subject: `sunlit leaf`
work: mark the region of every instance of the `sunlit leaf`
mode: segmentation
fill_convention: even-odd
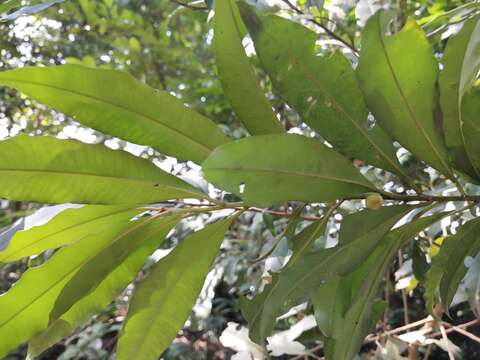
[[[129,234],[122,234],[114,239],[108,247],[97,254],[87,263],[82,266],[63,288],[56,301],[53,309],[50,314],[50,324],[59,318],[69,310],[78,300],[83,298],[95,291],[95,290],[109,274],[127,259],[129,255],[142,245],[146,241],[153,236],[156,238],[164,239],[168,233],[175,224],[179,220],[179,216],[165,216],[161,220],[153,217],[144,220],[140,220],[137,227],[131,227]]]
[[[137,288],[131,301],[127,319],[119,339],[117,354],[119,360],[135,359],[140,360],[156,360],[170,344],[186,321],[191,312],[196,299],[203,285],[208,272],[215,258],[230,223],[230,218],[205,227],[191,235],[177,246],[172,252],[156,264],[147,278],[143,280]]]
[[[0,263],[4,263],[18,260],[24,257],[40,254],[45,251],[74,243],[86,236],[96,232],[100,232],[110,225],[117,218],[123,218],[127,212],[131,219],[142,211],[140,210],[131,209],[131,206],[115,206],[90,205],[77,209],[68,209],[56,216],[46,224],[16,233],[6,248],[0,252]]]
[[[200,192],[181,180],[161,170],[148,161],[122,151],[111,150],[102,145],[90,145],[71,140],[60,140],[50,137],[38,137],[18,136],[0,143],[0,197],[11,199],[49,203],[67,203],[120,204],[124,203],[137,204],[157,202],[170,199],[200,197]]]
[[[259,85],[256,75],[242,45],[242,36],[239,28],[242,24],[238,14],[236,0],[215,1],[215,22],[214,33],[216,64],[223,89],[235,112],[252,135],[258,135],[283,132],[283,128],[272,110],[272,106],[265,97],[263,89]]]
[[[49,260],[43,265],[27,270],[16,284],[6,293],[0,296],[0,306],[2,310],[0,314],[0,357],[5,356],[8,352],[13,350],[23,342],[48,327],[49,314],[53,307],[56,299],[62,289],[78,270],[98,253],[107,247],[117,237],[130,232],[131,228],[139,225],[135,222],[129,222],[131,215],[127,213],[122,218],[118,218],[100,233],[87,236],[71,245],[61,249]]]
[[[165,223],[157,220],[129,236],[119,238],[86,263],[84,267],[89,268],[93,263],[102,268],[93,276],[102,276],[98,278],[84,278],[85,283],[91,279],[91,287],[95,283],[95,288],[87,295],[78,300],[70,309],[49,325],[47,329],[33,337],[29,342],[29,355],[33,358],[60,340],[74,331],[76,327],[81,325],[96,313],[104,309],[135,277],[144,264],[149,255],[163,243],[165,235]],[[104,271],[106,267],[100,261],[106,260],[101,255],[113,250],[114,252],[108,261],[110,268],[107,275]],[[121,253],[121,259],[112,259],[113,256]],[[74,280],[80,273],[76,274],[70,281]],[[85,273],[83,267],[79,271]]]
[[[313,202],[327,202],[341,198],[363,194],[369,191],[375,191],[374,185],[368,182],[345,158],[316,140],[297,135],[286,134],[284,135],[273,135],[255,136],[230,143],[218,148],[202,165],[203,172],[208,180],[222,189],[229,191],[241,197],[248,203],[268,206],[290,200]]]
[[[52,67],[30,67],[0,72],[0,84],[13,87],[37,100],[62,112],[83,124],[100,131],[137,144],[150,146],[163,153],[185,160],[200,162],[206,158],[214,148],[229,141],[216,125],[208,119],[184,106],[181,102],[167,92],[154,89],[136,80],[126,73],[114,70],[97,69],[75,65],[64,65]]]
[[[436,83],[438,72],[438,65],[435,59],[430,45],[422,29],[410,18],[400,33],[390,36],[385,35],[390,19],[389,14],[383,11],[379,11],[369,19],[363,33],[358,75],[361,87],[368,105],[380,125],[414,155],[424,161],[449,177],[455,178],[448,163],[447,151],[441,136],[440,130],[434,119],[434,111],[436,104]],[[404,55],[408,48],[408,56]]]

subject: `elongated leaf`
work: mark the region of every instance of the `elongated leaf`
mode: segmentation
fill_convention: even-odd
[[[101,145],[89,145],[71,140],[60,140],[49,137],[38,137],[19,136],[0,142],[0,197],[18,200],[51,203],[60,203],[135,204],[152,203],[170,199],[201,196],[199,191],[181,180],[161,170],[148,161],[121,151],[111,150]]]
[[[134,359],[139,360],[156,360],[170,344],[189,316],[196,299],[203,285],[207,274],[217,254],[225,233],[230,223],[230,219],[227,219],[206,227],[190,236],[179,245],[166,257],[157,263],[150,274],[137,288],[131,302],[127,319],[119,340],[117,355],[118,360]]]
[[[115,222],[116,217],[123,217],[125,213],[129,213],[132,218],[141,212],[141,210],[132,210],[130,206],[114,206],[90,205],[77,209],[68,209],[62,212],[46,224],[16,233],[5,250],[0,252],[0,263],[12,262],[27,256],[36,255],[48,250],[71,244],[93,233],[101,232],[113,222]]]
[[[113,264],[111,260],[109,263],[112,267],[108,275],[99,279],[91,279],[95,282],[99,285],[86,296],[79,300],[65,313],[60,318],[56,320],[44,331],[38,334],[31,339],[29,343],[29,354],[31,358],[35,357],[60,340],[74,331],[76,327],[87,321],[91,316],[105,308],[135,277],[141,269],[149,255],[160,246],[164,239],[165,231],[165,223],[157,220],[155,223],[147,224],[147,228],[141,228],[141,234],[135,233],[135,238],[133,239],[129,236],[119,239],[110,245],[104,250],[98,254],[100,254],[121,246],[125,251],[128,247],[132,249],[131,253],[127,254],[128,257]],[[97,255],[85,265],[87,267],[94,262],[101,267],[103,265],[96,260],[105,260]],[[124,244],[130,240],[135,243],[135,247]],[[149,234],[153,235],[148,237],[143,236]],[[124,258],[124,253],[122,253],[122,258]],[[95,276],[101,275],[96,273]]]
[[[434,113],[436,98],[435,84],[437,79],[438,67],[431,48],[422,29],[417,25],[413,19],[409,19],[401,32],[392,36],[385,36],[386,28],[390,19],[389,15],[383,11],[379,11],[369,19],[363,33],[358,76],[362,90],[368,105],[376,119],[385,130],[418,158],[424,161],[449,177],[455,178],[448,164],[446,148],[439,130],[434,123]],[[410,56],[403,56],[406,48]]]
[[[416,220],[388,233],[369,256],[365,257],[360,266],[353,272],[344,276],[340,279],[332,279],[338,283],[337,293],[329,296],[339,296],[342,302],[343,308],[338,308],[329,315],[333,318],[328,319],[328,308],[319,308],[320,299],[316,299],[316,313],[324,314],[323,324],[329,324],[328,320],[332,322],[330,326],[330,335],[325,340],[325,351],[328,360],[342,360],[354,358],[358,352],[365,337],[369,331],[373,330],[385,307],[385,302],[377,298],[381,282],[387,269],[391,263],[391,259],[397,254],[398,250],[420,231],[438,221],[445,214],[438,214]],[[332,286],[327,279],[325,286]]]
[[[468,150],[465,139],[466,133],[463,126],[464,120],[462,114],[462,103],[464,95],[469,91],[476,77],[480,67],[480,58],[478,55],[480,51],[480,19],[478,16],[466,22],[465,22],[462,29],[457,35],[450,38],[446,47],[443,59],[444,70],[441,72],[439,80],[441,107],[443,114],[443,124],[446,144],[453,155],[455,162],[459,169],[474,177],[478,177],[480,173],[472,168],[473,163],[472,154]]]
[[[130,232],[132,227],[138,226],[138,222],[130,222],[131,214],[127,213],[120,217],[101,233],[85,237],[71,245],[61,249],[44,265],[30,269],[24,273],[22,277],[7,293],[0,296],[0,339],[0,357],[4,356],[9,352],[34,335],[47,328],[49,320],[49,314],[53,307],[57,296],[68,281],[75,273],[80,268],[99,252],[104,249],[117,237]]]
[[[83,124],[100,131],[138,144],[151,146],[159,151],[183,160],[203,161],[215,147],[229,141],[216,125],[208,119],[184,106],[180,101],[166,92],[150,88],[127,74],[119,71],[92,68],[75,65],[65,65],[47,68],[33,67],[0,72],[0,84],[13,87],[41,102],[62,112]]]
[[[394,206],[381,209],[385,212],[380,211],[368,210],[356,214],[350,215],[344,220],[347,228],[344,233],[354,237],[350,239],[341,239],[338,247],[310,252],[305,252],[300,255],[293,255],[286,268],[278,274],[274,274],[272,283],[266,287],[263,292],[250,301],[243,304],[242,309],[249,324],[250,336],[253,341],[260,343],[269,335],[273,329],[276,318],[291,307],[297,305],[312,296],[314,291],[327,279],[337,274],[347,274],[365,259],[383,238],[394,224],[413,208],[406,206]],[[350,229],[358,223],[359,218],[364,222],[365,231],[354,232]],[[317,237],[318,232],[311,237]]]
[[[426,275],[425,294],[425,298],[428,312],[432,312],[438,295],[441,302],[446,308],[450,305],[461,281],[469,269],[465,266],[464,261],[467,256],[475,257],[480,250],[480,219],[474,219],[463,225],[454,236],[446,238],[440,249],[438,255],[433,258],[431,266]]]
[[[266,206],[290,200],[313,202],[327,202],[344,197],[362,194],[369,191],[375,191],[374,185],[370,183],[342,156],[315,140],[302,136],[290,134],[283,135],[272,135],[256,136],[229,143],[215,150],[213,154],[202,164],[203,171],[207,179],[214,184],[243,198],[246,202]]]
[[[13,21],[22,16],[33,15],[43,11],[58,3],[61,3],[65,0],[51,0],[49,1],[30,1],[31,5],[21,7],[17,10],[7,15],[0,17],[0,21]],[[21,1],[12,0],[14,1],[8,1],[4,4],[0,5],[0,13],[13,9],[21,5]]]
[[[473,87],[469,93],[465,94],[462,103],[462,109],[463,117],[462,115],[463,124],[465,147],[472,165],[477,173],[480,173],[480,118],[478,114],[480,114],[480,86]]]
[[[247,5],[241,7],[243,16],[253,38],[256,51],[264,67],[280,94],[300,115],[305,122],[314,129],[344,155],[352,158],[364,160],[368,163],[393,172],[406,177],[397,160],[391,138],[378,126],[369,127],[368,111],[351,64],[343,55],[336,53],[329,56],[318,56],[315,52],[315,43],[319,35],[301,25],[273,15],[264,16],[255,14]]]
[[[116,268],[147,239],[153,236],[164,239],[173,226],[178,222],[179,216],[166,216],[162,219],[156,219],[154,216],[144,222],[153,222],[133,230],[128,234],[123,234],[114,239],[108,247],[97,254],[87,263],[81,267],[65,286],[60,293],[50,314],[50,323],[58,319],[64,314],[79,300],[93,292],[96,288],[109,274],[112,270]]]
[[[272,110],[272,106],[265,97],[264,90],[260,87],[253,68],[246,54],[242,44],[242,36],[239,28],[241,20],[238,15],[236,0],[215,1],[214,37],[216,62],[223,89],[235,112],[252,135],[259,135],[285,132]]]
[[[1,4],[0,5],[0,13],[5,13],[17,7],[21,6],[22,3],[21,0],[6,0]]]
[[[471,89],[480,68],[480,61],[477,54],[480,50],[480,18],[477,16],[464,23],[461,31],[450,39],[447,45],[443,59],[444,70],[440,75],[441,104],[444,115],[444,126],[446,143],[454,153],[455,159],[460,161],[460,165],[470,171],[469,162],[471,154],[464,150],[466,133],[463,128],[462,104],[463,98]],[[478,172],[472,174],[478,176]]]

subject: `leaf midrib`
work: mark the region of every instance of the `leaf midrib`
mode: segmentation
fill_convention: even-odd
[[[385,153],[383,151],[361,126],[355,120],[348,111],[341,106],[322,86],[321,82],[319,82],[316,76],[310,76],[309,71],[302,71],[303,67],[298,64],[304,63],[292,52],[288,48],[285,52],[297,63],[297,67],[306,79],[311,82],[315,83],[316,89],[322,93],[324,97],[330,101],[334,107],[342,113],[345,117],[359,132],[371,145],[384,160],[397,170],[399,174],[408,180],[408,177],[400,167],[400,166],[390,159],[390,157]],[[269,36],[269,39],[273,39],[277,44],[279,43],[275,37]]]
[[[361,186],[367,189],[371,189],[378,190],[373,186],[352,180],[341,178],[316,174],[288,170],[268,169],[249,168],[243,167],[234,168],[234,167],[229,168],[225,167],[207,167],[203,170],[210,171],[220,171],[224,172],[228,171],[232,172],[249,172],[256,173],[254,172],[285,175],[298,176],[308,177],[313,178],[330,181],[334,181],[347,183]]]
[[[420,132],[425,139],[431,149],[444,168],[444,170],[451,178],[455,178],[449,166],[445,162],[434,145],[432,141],[426,132],[419,120],[416,116],[403,90],[400,85],[398,78],[395,72],[388,53],[383,35],[381,29],[380,17],[378,14],[376,18],[377,22],[378,35],[385,59],[386,61],[396,88],[402,100],[406,106],[408,111],[409,116],[413,122],[416,127]]]
[[[155,311],[157,315],[148,323],[143,336],[142,335],[140,343],[137,343],[136,348],[139,349],[147,342],[148,336],[155,333],[150,331],[154,326],[157,320],[161,315],[161,309],[164,305],[169,299],[169,296],[164,296],[159,302],[155,304]],[[184,276],[186,272],[190,270],[191,266],[191,259],[184,257],[185,262],[189,263],[189,266],[182,266],[180,271],[176,277],[177,281],[172,281],[170,285],[164,290],[168,294],[172,293],[174,289],[179,283],[178,279],[180,279]],[[223,227],[221,227],[212,233],[210,238],[214,238],[218,234],[224,231]],[[151,311],[154,309],[150,305],[147,310]],[[133,314],[132,320],[135,316]],[[150,296],[149,300],[152,298]],[[138,351],[133,351],[136,353]]]
[[[29,302],[22,307],[16,312],[7,319],[0,323],[0,330],[9,322],[16,317],[26,309],[31,306],[60,283],[70,275],[77,270],[83,266],[93,258],[100,252],[106,249],[121,238],[138,229],[150,223],[150,221],[146,220],[130,228],[123,232],[112,240],[113,241],[108,242],[100,249],[65,273],[62,277],[58,279],[51,284],[43,291]],[[87,235],[82,238],[83,239],[87,238],[90,235]],[[44,266],[49,263],[47,262]],[[6,293],[2,295],[6,295]]]
[[[16,256],[20,252],[21,252],[30,247],[31,247],[37,243],[42,241],[49,237],[54,237],[63,232],[68,231],[91,222],[95,222],[108,217],[131,211],[134,207],[126,209],[123,206],[122,209],[106,214],[77,223],[40,237],[34,242],[28,244],[18,249],[12,253],[8,256],[3,258],[0,256],[0,262],[3,261],[12,261],[11,258]],[[8,246],[4,251],[8,250]],[[0,255],[2,254],[0,251]]]
[[[214,148],[210,148],[206,145],[197,141],[189,136],[183,132],[170,126],[163,122],[158,121],[157,119],[144,113],[139,112],[135,110],[120,104],[118,104],[104,98],[97,97],[90,94],[66,88],[49,84],[38,82],[15,79],[16,80],[0,80],[0,82],[9,83],[20,83],[27,84],[40,87],[50,88],[58,91],[72,94],[96,101],[97,102],[104,103],[108,105],[133,114],[152,122],[156,124],[164,127],[172,132],[177,134],[207,151],[207,155],[211,153]]]
[[[63,171],[59,170],[39,169],[20,169],[4,168],[0,168],[0,173],[4,172],[7,173],[31,173],[50,174],[57,175],[94,177],[98,178],[109,179],[113,179],[117,181],[121,181],[134,183],[138,183],[148,185],[158,185],[158,188],[165,188],[180,191],[194,195],[199,196],[200,194],[193,191],[172,185],[163,184],[160,182],[156,182],[152,180],[144,180],[136,178],[126,177],[120,177],[112,175],[101,174],[97,174],[85,172]]]

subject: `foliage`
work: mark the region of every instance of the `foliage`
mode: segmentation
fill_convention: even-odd
[[[279,320],[293,307],[307,302],[307,312],[313,310],[327,360],[347,360],[356,357],[366,336],[375,328],[387,306],[379,291],[396,257],[401,249],[413,249],[413,273],[424,285],[427,309],[441,325],[440,304],[447,310],[464,278],[473,309],[477,313],[475,267],[466,268],[465,259],[479,254],[479,127],[480,16],[476,2],[415,19],[403,16],[412,10],[394,13],[382,9],[363,17],[359,39],[354,28],[334,32],[321,21],[325,11],[321,2],[298,2],[315,16],[305,17],[304,10],[286,2],[300,17],[300,23],[279,16],[280,8],[263,9],[236,0],[214,1],[213,49],[196,49],[209,62],[215,61],[218,74],[200,64],[183,63],[175,48],[189,45],[188,37],[174,40],[167,30],[170,23],[187,21],[168,12],[162,1],[151,1],[151,8],[104,1],[85,1],[61,3],[63,21],[71,23],[70,35],[108,52],[116,61],[105,65],[59,41],[51,50],[65,49],[68,64],[20,67],[0,72],[3,94],[13,110],[35,102],[30,116],[45,122],[46,131],[25,127],[24,134],[0,142],[0,197],[8,200],[49,204],[75,203],[83,206],[56,213],[47,221],[27,229],[25,219],[0,234],[0,263],[7,267],[27,257],[29,266],[15,285],[0,297],[0,356],[6,356],[27,340],[29,358],[37,356],[84,324],[134,282],[150,255],[189,221],[196,225],[194,233],[181,235],[171,253],[157,260],[135,285],[118,343],[118,359],[155,359],[164,353],[188,319],[219,252],[227,252],[230,233],[241,234],[240,225],[251,213],[264,212],[263,225],[274,239],[268,252],[261,245],[253,263],[283,257],[282,266],[257,279],[255,295],[243,294],[240,307],[256,351],[263,355]],[[62,128],[69,124],[88,127],[106,139],[102,145],[62,139]],[[26,8],[11,0],[0,6],[5,20],[47,9],[59,2],[31,2]],[[454,15],[463,27],[449,39],[443,56],[443,45],[424,31],[434,24],[449,25]],[[445,241],[429,265],[425,254],[439,234],[438,223],[446,221],[460,225]],[[160,159],[170,159],[188,173],[202,166],[196,180],[181,178],[178,171],[166,171],[156,166]],[[184,4],[183,9],[193,9],[189,25],[202,38],[208,32],[195,19],[206,20],[201,5]],[[94,28],[106,38],[91,40],[91,35],[76,28],[79,9],[84,27]],[[318,46],[318,28],[337,41],[335,46]],[[240,289],[251,289],[252,282],[232,265]],[[244,36],[251,38],[258,60],[243,50]],[[340,219],[337,242],[331,244],[331,222]],[[209,102],[230,104],[235,113],[204,105]],[[123,150],[139,144],[148,148],[135,155]],[[107,141],[117,139],[124,149],[109,150]],[[54,123],[57,115],[44,107],[51,107],[69,119]],[[172,54],[164,55],[157,44],[171,44]],[[281,219],[273,220],[272,215],[290,219],[276,232]],[[108,40],[117,41],[117,51],[111,50]],[[290,112],[282,117],[279,105]],[[127,58],[120,49],[128,47]]]

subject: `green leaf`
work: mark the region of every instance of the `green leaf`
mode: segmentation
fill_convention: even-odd
[[[357,73],[364,96],[370,109],[379,123],[394,139],[420,159],[424,161],[449,177],[454,180],[453,173],[448,164],[447,153],[440,131],[434,120],[434,111],[436,104],[436,83],[438,71],[438,66],[429,43],[422,29],[410,17],[401,32],[391,36],[386,36],[385,32],[390,19],[389,15],[383,11],[379,11],[369,19],[363,33],[360,60]],[[408,56],[404,55],[408,48]]]
[[[468,151],[469,149],[466,145],[465,137],[467,133],[463,127],[464,120],[462,114],[462,103],[464,95],[470,90],[477,75],[480,67],[480,22],[478,16],[465,22],[461,30],[457,35],[450,38],[445,49],[443,60],[444,69],[440,74],[439,80],[440,94],[440,98],[443,115],[443,125],[445,136],[445,143],[453,155],[455,162],[459,169],[474,177],[479,177],[480,172],[476,169],[472,169],[473,161],[473,154]]]
[[[215,258],[230,223],[230,218],[207,226],[203,229],[196,232],[178,245],[169,255],[157,263],[148,277],[140,283],[135,292],[131,302],[127,319],[119,339],[117,354],[119,360],[131,359],[142,360],[156,360],[170,344],[186,321],[191,312],[196,299],[201,290],[208,272]]]
[[[34,227],[25,231],[19,231],[14,235],[6,249],[0,252],[0,263],[12,262],[28,256],[37,255],[42,253],[47,250],[53,249],[71,244],[94,232],[99,232],[110,225],[118,217],[122,218],[125,213],[129,213],[132,218],[142,210],[132,210],[130,206],[117,206],[89,205],[82,208],[76,209],[68,209],[60,213],[47,223],[43,225]]]
[[[65,286],[60,293],[50,314],[50,323],[58,319],[64,314],[80,299],[84,298],[94,291],[99,284],[108,276],[110,272],[126,260],[128,256],[132,253],[144,242],[151,237],[164,239],[172,228],[180,218],[179,216],[169,216],[167,215],[160,219],[153,216],[139,223],[138,227],[131,227],[129,234],[122,234],[113,240],[109,246],[100,252],[87,263],[81,267]]]
[[[86,263],[65,286],[67,286],[82,273],[87,276],[86,271],[95,264],[101,268],[92,274],[95,278],[84,278],[84,281],[93,280],[87,284],[92,288],[89,294],[80,299],[66,312],[56,320],[44,331],[34,336],[29,343],[29,354],[32,359],[60,340],[74,331],[76,327],[81,325],[85,322],[94,314],[104,309],[128,284],[132,282],[137,274],[141,269],[149,255],[160,246],[164,239],[170,222],[173,219],[157,220],[155,222],[146,224],[137,231],[127,236],[119,238]],[[114,252],[110,258],[102,256],[109,251]],[[121,256],[121,260],[111,258],[117,255]],[[106,275],[107,265],[111,267]],[[64,287],[60,296],[65,292],[66,287]],[[105,259],[109,264],[102,264]]]
[[[215,1],[214,38],[216,63],[223,89],[235,112],[252,135],[259,135],[285,132],[272,109],[271,105],[265,97],[264,91],[260,86],[253,68],[245,52],[242,42],[242,35],[239,29],[239,25],[243,25],[239,16],[236,0]]]
[[[201,193],[190,185],[158,168],[148,161],[122,151],[111,150],[102,145],[90,145],[71,140],[60,140],[50,137],[17,136],[0,142],[0,197],[10,199],[48,203],[85,203],[108,204],[144,204],[179,198],[201,198]]]
[[[21,6],[22,2],[21,0],[7,0],[0,4],[0,13],[5,13],[17,7]]]
[[[464,95],[462,103],[462,109],[463,131],[466,151],[469,155],[469,158],[476,172],[480,174],[480,143],[478,140],[480,137],[480,118],[478,115],[480,112],[480,86],[475,86],[468,93]]]
[[[227,144],[216,149],[208,159],[202,165],[203,171],[208,181],[243,198],[248,203],[265,206],[292,200],[311,202],[329,202],[343,197],[358,196],[370,191],[376,191],[374,185],[367,181],[345,158],[316,140],[298,135],[284,134],[275,135],[254,136]]]
[[[437,214],[427,217],[418,219],[392,231],[384,236],[372,253],[364,258],[363,262],[352,272],[339,279],[334,277],[333,281],[337,282],[337,292],[333,297],[340,297],[342,305],[329,315],[332,316],[329,335],[325,340],[325,350],[328,360],[342,360],[355,358],[368,332],[374,329],[375,325],[383,313],[385,306],[385,302],[377,298],[380,285],[387,269],[391,264],[391,259],[397,254],[398,250],[420,231],[437,221],[445,214]],[[317,299],[321,295],[325,295],[325,292],[317,293],[315,312],[328,317],[327,308],[318,306],[324,304],[329,305],[328,301]],[[324,286],[334,286],[328,283],[332,280],[327,280]],[[329,324],[326,318],[321,324]]]
[[[437,298],[437,293],[441,303],[447,308],[451,303],[461,281],[469,269],[465,266],[464,261],[467,256],[475,257],[480,250],[480,219],[474,219],[461,226],[455,235],[446,238],[441,247],[438,255],[433,258],[430,268],[426,275],[425,288],[425,298],[427,310],[432,314]]]
[[[47,328],[49,320],[49,313],[53,308],[56,298],[70,278],[71,279],[78,270],[99,252],[108,247],[112,240],[124,233],[128,234],[131,227],[137,226],[137,222],[130,222],[131,214],[126,212],[123,217],[119,217],[101,232],[87,236],[69,246],[62,248],[56,253],[43,265],[27,270],[16,284],[6,293],[0,296],[0,336],[2,340],[0,344],[0,357],[4,356],[29,338]]]
[[[305,247],[301,247],[301,254],[294,254],[284,269],[279,274],[274,274],[272,283],[265,287],[264,291],[251,300],[242,304],[242,311],[249,324],[250,336],[254,342],[261,343],[272,332],[276,318],[293,306],[297,305],[312,296],[314,291],[327,279],[338,274],[346,274],[353,269],[365,259],[388,232],[392,226],[410,211],[413,207],[405,206],[390,206],[377,210],[366,210],[346,217],[342,226],[346,228],[340,235],[339,246],[332,248],[307,252]],[[310,239],[316,239],[320,233],[324,232],[327,215],[322,227],[318,226],[315,232],[308,228],[303,231],[311,234]],[[360,222],[364,224],[360,229],[356,226]],[[353,237],[349,239],[344,239],[345,234]],[[357,232],[352,231],[354,227],[357,227]]]
[[[344,155],[352,158],[364,160],[368,163],[406,177],[397,160],[391,138],[378,126],[370,128],[368,118],[368,111],[351,64],[343,55],[337,53],[327,56],[318,56],[315,49],[315,43],[318,38],[317,34],[301,25],[273,15],[258,15],[247,5],[241,7],[242,14],[253,38],[256,51],[265,69],[279,93],[300,115],[302,119]]]
[[[53,67],[30,67],[0,72],[0,84],[13,87],[33,98],[66,114],[82,124],[97,130],[137,144],[148,145],[163,153],[184,160],[203,161],[214,148],[229,141],[215,124],[208,119],[184,106],[181,101],[164,91],[153,89],[121,71],[97,69],[75,65],[64,65]]]

